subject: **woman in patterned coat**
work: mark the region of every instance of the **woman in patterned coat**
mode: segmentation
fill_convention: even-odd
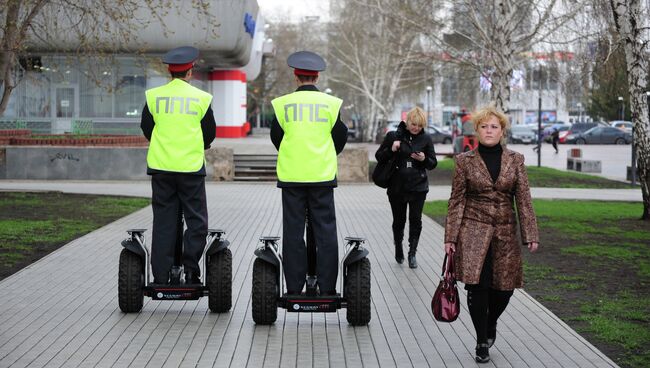
[[[448,212],[445,228],[445,251],[454,256],[457,278],[464,283],[468,298],[468,307],[477,335],[476,361],[482,363],[489,362],[489,349],[495,342],[497,320],[507,306],[514,289],[523,287],[523,277],[521,247],[518,241],[514,206],[516,206],[522,240],[532,253],[538,249],[538,232],[523,155],[503,147],[508,125],[507,117],[492,106],[481,108],[471,115],[479,142],[479,148],[456,156],[452,190],[448,205]]]

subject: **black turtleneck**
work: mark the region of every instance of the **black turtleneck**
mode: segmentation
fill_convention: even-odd
[[[491,147],[486,146],[479,143],[478,150],[479,153],[486,165],[493,182],[496,182],[500,172],[501,166],[501,157],[503,150],[501,144],[497,144]]]

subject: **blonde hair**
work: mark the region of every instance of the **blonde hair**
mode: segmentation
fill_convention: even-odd
[[[494,104],[490,104],[479,109],[475,111],[471,114],[471,121],[473,125],[475,131],[477,131],[480,124],[486,121],[492,117],[496,117],[502,129],[502,135],[500,144],[504,145],[506,142],[507,132],[510,127],[508,117],[502,112],[497,109]]]
[[[424,110],[419,107],[414,107],[414,108],[410,110],[407,114],[407,119],[406,117],[407,123],[412,122],[416,124],[421,128],[425,128],[427,124],[426,114],[425,114]]]

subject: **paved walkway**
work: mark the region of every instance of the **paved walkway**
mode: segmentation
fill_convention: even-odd
[[[277,322],[271,326],[255,326],[250,309],[253,251],[260,235],[281,235],[280,191],[272,184],[209,184],[208,191],[210,226],[225,228],[233,253],[233,308],[230,313],[214,314],[208,311],[207,300],[167,302],[147,300],[140,314],[122,314],[117,305],[117,268],[121,242],[128,227],[150,228],[152,219],[150,206],[72,242],[0,283],[0,367],[212,367],[343,367],[428,367],[476,367],[473,358],[474,338],[463,289],[461,317],[454,323],[436,323],[430,311],[430,299],[438,283],[443,255],[442,242],[443,228],[424,217],[418,269],[396,264],[393,259],[390,211],[383,190],[369,185],[343,185],[335,191],[339,240],[350,234],[367,237],[372,267],[372,320],[368,326],[353,328],[346,323],[344,310],[328,314],[302,314],[279,312]],[[616,367],[614,363],[525,292],[518,290],[500,322],[497,342],[491,351],[492,361],[484,367]],[[148,183],[74,183],[0,182],[2,189],[49,189],[92,193],[148,195]]]

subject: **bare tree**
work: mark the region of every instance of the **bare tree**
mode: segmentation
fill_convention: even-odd
[[[650,161],[649,110],[647,96],[643,93],[647,90],[648,46],[649,40],[646,31],[643,26],[643,22],[649,14],[642,15],[642,9],[641,0],[608,0],[611,11],[611,18],[620,39],[624,47],[630,103],[632,114],[634,137],[634,148],[636,152],[636,163],[639,179],[641,185],[644,208],[642,216],[642,220],[650,220]]]
[[[394,17],[381,11],[377,5],[390,2],[386,0],[348,0],[340,1],[336,24],[330,35],[329,46],[329,55],[333,60],[336,71],[329,76],[330,80],[347,89],[356,109],[364,118],[364,140],[372,140],[380,119],[385,119],[393,110],[400,91],[426,83],[426,66],[420,62],[422,58],[419,31],[413,28],[407,20]]]
[[[521,68],[526,61],[526,55],[536,47],[540,50],[552,51],[553,44],[558,41],[552,39],[581,9],[583,0],[574,1],[542,0],[468,0],[448,1],[412,0],[400,3],[408,6],[398,6],[393,2],[385,2],[375,0],[373,6],[386,15],[406,21],[409,27],[416,29],[429,40],[431,61],[437,63],[453,63],[473,68],[477,75],[481,75],[490,82],[490,98],[504,111],[508,112],[511,95],[510,83],[515,69]],[[447,26],[442,32],[439,27],[442,24]]]
[[[326,55],[326,23],[316,23],[308,19],[304,19],[299,22],[291,22],[287,19],[280,18],[268,23],[269,27],[266,31],[266,35],[273,40],[275,52],[273,57],[264,57],[263,66],[260,74],[256,80],[249,84],[250,110],[258,109],[266,115],[273,112],[270,102],[272,99],[291,92],[296,88],[293,71],[287,64],[287,57],[294,52],[304,50],[315,52],[321,55]],[[319,84],[322,90],[327,83],[329,74],[330,64],[326,73],[322,73]]]
[[[218,26],[210,15],[210,0],[193,0],[188,2],[174,3],[167,0],[85,0],[81,1],[67,0],[0,0],[0,116],[5,112],[11,94],[16,87],[22,74],[19,58],[25,56],[35,47],[53,52],[60,51],[69,55],[80,56],[84,55],[105,56],[121,51],[141,53],[146,51],[147,45],[143,43],[127,51],[123,46],[136,39],[140,32],[153,24],[162,27],[164,35],[168,33],[163,21],[164,17],[174,11],[178,14],[186,14],[188,7],[205,18],[205,23],[199,25],[189,24],[193,27],[203,27],[210,35],[215,36]]]

